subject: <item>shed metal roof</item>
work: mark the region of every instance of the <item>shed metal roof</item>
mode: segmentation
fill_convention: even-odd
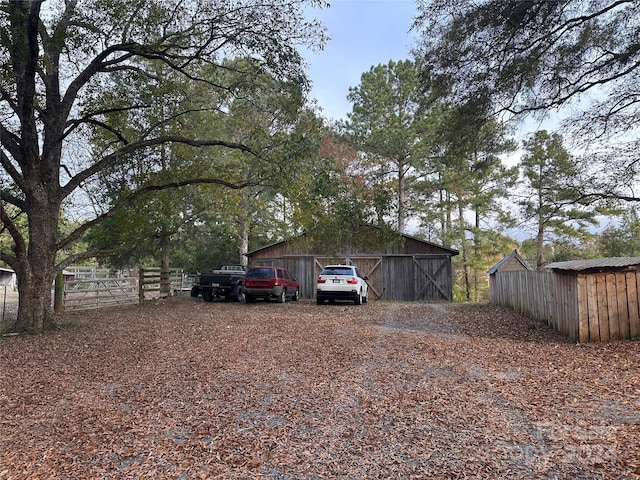
[[[559,262],[549,263],[545,268],[553,270],[576,271],[580,271],[596,269],[621,269],[640,265],[640,257],[606,257],[608,258],[603,258],[583,260],[579,260]]]

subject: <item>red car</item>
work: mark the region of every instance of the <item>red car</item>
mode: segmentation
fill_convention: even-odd
[[[299,284],[295,278],[285,268],[277,267],[262,266],[249,269],[246,274],[243,281],[243,289],[246,303],[253,303],[259,298],[266,300],[276,299],[280,303],[284,303],[288,298],[296,302],[299,298]]]

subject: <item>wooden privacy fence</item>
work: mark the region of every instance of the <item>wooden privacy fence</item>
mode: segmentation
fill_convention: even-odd
[[[193,280],[190,276],[184,274],[182,269],[140,268],[139,270],[117,271],[92,267],[69,267],[58,277],[55,288],[54,305],[56,312],[79,310],[121,305],[143,305],[146,301],[169,296],[183,290],[190,290]]]
[[[493,274],[490,281],[491,295],[491,303],[508,307],[534,319],[543,321],[563,334],[579,342],[635,339],[640,337],[640,272],[611,272],[570,274],[553,272],[527,271],[504,271]]]

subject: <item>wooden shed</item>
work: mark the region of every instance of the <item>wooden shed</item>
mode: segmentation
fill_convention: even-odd
[[[496,273],[494,285],[496,290],[491,292],[492,303],[510,307],[535,319],[543,320],[563,334],[579,342],[633,339],[640,337],[640,257],[613,257],[597,259],[557,262],[546,265],[547,271],[516,271]]]
[[[407,235],[396,235],[398,241],[377,243],[383,247],[365,249],[351,245],[343,245],[329,249],[316,245],[306,234],[292,239],[275,243],[247,253],[250,266],[269,265],[281,265],[288,269],[300,282],[300,291],[302,298],[316,298],[316,279],[325,265],[339,263],[356,265],[363,274],[368,277],[369,293],[370,300],[382,299],[404,301],[424,301],[428,302],[451,301],[453,286],[452,266],[451,257],[458,254],[456,250]],[[370,234],[375,235],[375,229]],[[326,253],[332,251],[337,253]]]
[[[563,295],[557,311],[558,320],[568,322],[575,337],[581,342],[632,339],[640,337],[639,297],[640,289],[640,257],[612,257],[606,258],[551,263],[545,267],[552,271],[555,275],[556,290]]]
[[[489,276],[489,283],[491,299],[490,298],[491,303],[496,303],[496,298],[493,296],[497,294],[496,278],[496,274],[500,272],[519,271],[531,271],[532,269],[520,254],[515,249],[507,255],[489,270],[487,272]]]
[[[8,269],[4,268],[0,268],[0,286],[4,286],[9,288],[10,290],[14,290],[17,285],[17,279],[15,271]]]

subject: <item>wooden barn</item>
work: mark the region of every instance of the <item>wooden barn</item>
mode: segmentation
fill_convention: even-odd
[[[396,240],[389,242],[371,242],[366,248],[347,245],[331,248],[319,247],[305,235],[269,245],[246,254],[249,259],[249,266],[270,265],[279,265],[288,269],[300,282],[300,291],[302,298],[315,298],[316,279],[325,265],[340,263],[353,264],[368,278],[370,300],[384,299],[389,300],[435,302],[452,300],[453,281],[451,257],[458,254],[456,250],[410,236],[396,234]],[[377,243],[383,247],[371,247]]]

